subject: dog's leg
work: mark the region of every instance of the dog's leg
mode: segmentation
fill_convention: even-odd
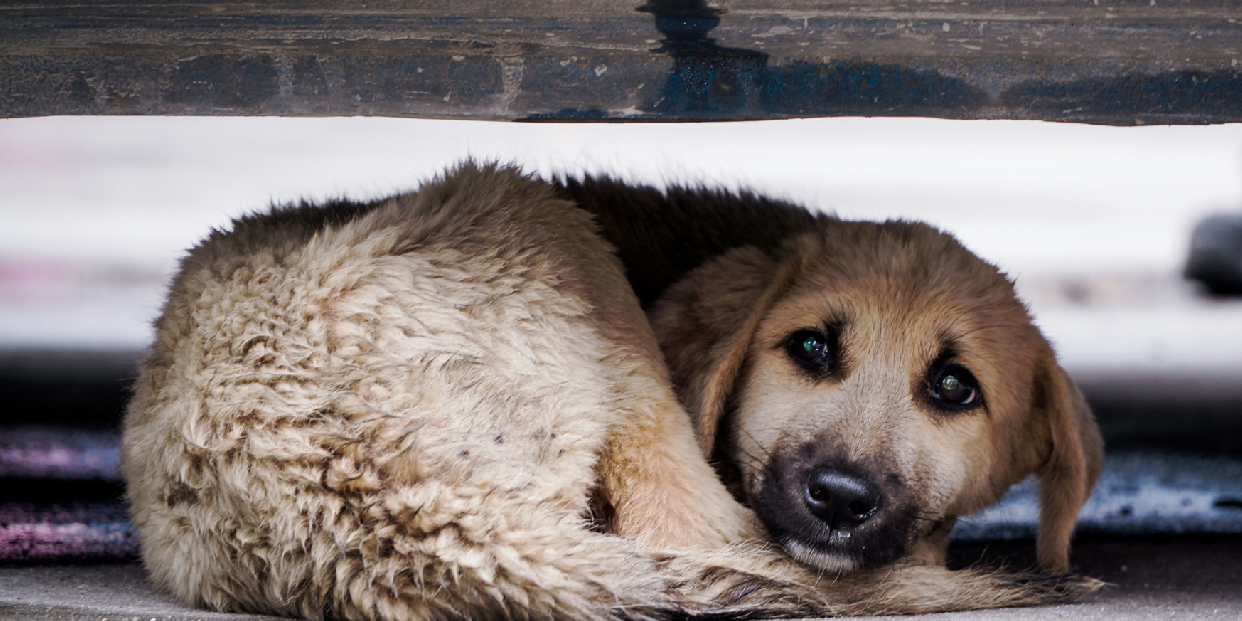
[[[627,417],[605,447],[599,469],[605,498],[612,506],[614,531],[650,548],[719,548],[733,542],[760,537],[759,525],[751,513],[732,498],[699,451],[688,417],[669,389],[655,378],[630,375],[619,401]]]
[[[595,312],[600,336],[611,345],[599,366],[607,372],[606,383],[613,388],[608,402],[611,424],[597,467],[598,495],[611,506],[609,525],[612,531],[651,549],[697,548],[714,550],[732,542],[761,537],[762,531],[752,513],[732,497],[702,454],[689,416],[675,395],[660,349],[646,317],[624,279],[622,270],[602,270],[588,275],[597,288],[586,292]]]
[[[909,557],[909,562],[916,565],[944,566],[946,561],[946,550],[948,542],[948,536],[956,521],[956,517],[950,516],[935,524],[931,531],[914,542]]]

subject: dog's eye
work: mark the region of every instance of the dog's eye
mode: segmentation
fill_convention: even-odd
[[[936,404],[956,408],[974,406],[979,401],[979,390],[977,382],[972,374],[966,369],[958,365],[947,365],[934,375],[931,382],[931,397]]]
[[[818,330],[804,329],[795,332],[790,336],[786,344],[786,349],[789,355],[794,361],[805,369],[816,374],[822,374],[830,372],[835,361],[833,345],[828,336]]]

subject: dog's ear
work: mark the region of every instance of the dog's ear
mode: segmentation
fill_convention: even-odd
[[[1083,396],[1074,383],[1056,362],[1049,348],[1036,377],[1034,400],[1036,407],[1042,409],[1050,426],[1050,441],[1049,456],[1039,472],[1041,479],[1041,515],[1038,539],[1038,563],[1044,571],[1062,574],[1069,572],[1069,546],[1078,513],[1091,493],[1100,474],[1103,456],[1103,442],[1094,417]]]
[[[710,457],[720,423],[748,354],[753,335],[769,310],[789,289],[801,271],[805,252],[792,251],[781,261],[753,247],[732,249],[694,270],[667,291],[653,307],[650,316],[680,399],[692,417],[698,442],[704,455]]]

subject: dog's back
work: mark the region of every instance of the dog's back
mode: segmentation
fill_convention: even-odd
[[[751,246],[773,254],[795,234],[814,229],[819,222],[831,216],[812,213],[802,207],[748,192],[733,193],[702,187],[670,187],[663,191],[651,187],[634,185],[606,177],[564,178],[556,183],[558,193],[593,214],[605,239],[615,247],[644,309],[650,307],[667,288],[710,259],[736,247]]]
[[[593,234],[586,215],[550,195],[547,188],[512,172],[466,168],[448,180],[383,203],[291,208],[241,219],[229,233],[216,232],[188,255],[172,289],[127,416],[123,451],[131,504],[147,567],[155,580],[193,604],[315,617],[408,618],[603,614],[602,600],[625,606],[656,604],[663,587],[653,563],[621,539],[587,531],[585,514],[602,444],[617,421],[616,365],[592,315],[638,314],[612,256]],[[620,301],[600,299],[584,281],[610,283]]]

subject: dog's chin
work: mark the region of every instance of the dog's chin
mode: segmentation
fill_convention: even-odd
[[[847,573],[858,569],[862,564],[853,556],[840,552],[819,550],[800,541],[788,539],[781,543],[785,549],[792,557],[801,562],[827,571],[839,573]]]

